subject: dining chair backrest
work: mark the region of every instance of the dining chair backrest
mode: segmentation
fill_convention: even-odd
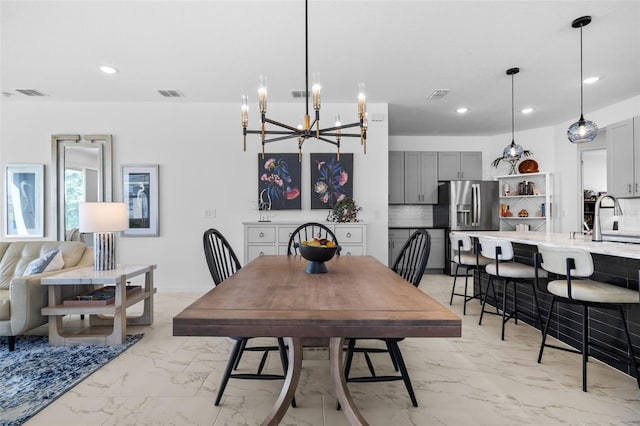
[[[467,252],[471,250],[472,248],[471,238],[465,234],[460,234],[452,231],[449,235],[451,246],[453,250]]]
[[[491,239],[479,237],[479,241],[481,248],[481,255],[488,258],[496,260],[503,260],[505,261],[513,259],[514,255],[513,248],[511,242],[503,240]]]
[[[405,243],[402,248],[392,267],[395,272],[413,285],[417,287],[419,284],[425,271],[430,252],[431,244],[431,238],[427,231],[423,229],[419,229],[414,232]]]
[[[314,222],[310,222],[301,225],[292,232],[289,239],[287,253],[289,255],[298,255],[299,251],[295,244],[300,244],[304,241],[309,241],[316,238],[331,240],[337,247],[339,244],[336,237],[332,231],[326,226],[322,224]],[[338,249],[337,255],[340,254]]]
[[[204,251],[208,267],[215,284],[219,284],[232,275],[242,267],[235,253],[227,240],[218,230],[212,228],[205,231],[203,238]]]
[[[593,274],[594,270],[593,262],[591,254],[585,250],[577,248],[562,248],[539,245],[538,250],[541,260],[540,266],[545,270],[549,272],[561,275],[567,275],[567,259],[572,259],[570,274],[571,277],[589,277]]]

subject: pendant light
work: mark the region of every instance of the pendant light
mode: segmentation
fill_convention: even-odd
[[[506,74],[511,76],[511,120],[512,140],[510,144],[506,146],[503,152],[503,159],[511,163],[511,170],[510,174],[515,173],[515,166],[516,162],[520,159],[524,151],[521,145],[515,143],[515,139],[514,134],[515,130],[514,125],[514,78],[515,74],[519,73],[519,68],[515,67],[507,70]]]
[[[581,111],[579,120],[570,126],[567,131],[567,135],[570,142],[575,143],[580,143],[591,142],[597,136],[598,128],[594,122],[584,119],[583,112],[583,57],[582,34],[582,28],[591,22],[591,16],[583,16],[575,19],[571,24],[572,28],[580,28],[580,113]]]

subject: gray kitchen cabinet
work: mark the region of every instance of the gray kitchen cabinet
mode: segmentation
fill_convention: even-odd
[[[404,151],[391,151],[389,154],[389,204],[404,204]]]
[[[482,152],[438,152],[438,180],[442,181],[447,180],[482,180]]]
[[[606,130],[607,144],[607,185],[608,193],[617,197],[635,197],[640,196],[640,117],[635,117],[609,125]]]
[[[398,256],[404,244],[408,239],[410,234],[408,229],[389,229],[389,267],[393,267],[393,264]]]
[[[427,270],[432,271],[442,272],[445,265],[445,237],[444,229],[426,229],[431,238],[431,245],[429,257],[426,268]],[[392,267],[404,244],[417,228],[415,229],[389,229],[389,267]]]
[[[437,204],[438,200],[437,152],[417,152],[412,151],[404,153],[404,204]]]

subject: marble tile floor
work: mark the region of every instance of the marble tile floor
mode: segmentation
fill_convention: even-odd
[[[402,382],[349,384],[355,402],[371,425],[389,426],[420,425],[640,425],[640,392],[634,379],[596,361],[589,362],[589,393],[581,392],[581,371],[579,355],[553,350],[546,350],[542,365],[536,362],[541,333],[525,324],[508,323],[505,342],[500,341],[499,317],[488,315],[481,326],[477,325],[480,306],[476,300],[467,305],[467,316],[462,316],[462,299],[457,296],[451,309],[463,318],[463,337],[455,339],[406,339],[401,345],[420,407],[412,407]],[[27,422],[26,426],[157,425],[258,425],[275,400],[281,386],[281,381],[230,380],[220,407],[215,407],[213,403],[231,345],[229,338],[172,337],[172,317],[197,298],[197,294],[160,293],[155,299],[155,320],[153,326],[130,328],[130,332],[144,332],[144,338],[130,349],[86,379]],[[289,409],[282,425],[348,425],[343,414],[335,409],[336,402],[330,377],[326,350],[314,350],[305,353],[302,376],[296,395],[298,407]],[[428,274],[424,278],[419,288],[448,306],[452,277]],[[372,355],[380,375],[393,370],[386,354]],[[257,364],[254,354],[246,353],[240,368],[253,369]],[[354,362],[354,372],[365,372],[365,365],[360,354]],[[275,355],[269,361],[268,370],[280,372],[279,361]],[[68,319],[68,326],[82,329],[83,323],[77,317]],[[46,333],[46,327],[37,330]]]

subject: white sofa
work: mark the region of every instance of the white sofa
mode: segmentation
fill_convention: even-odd
[[[48,305],[47,289],[40,285],[41,277],[53,274],[59,271],[46,272],[23,276],[25,270],[30,262],[56,249],[60,250],[64,263],[63,269],[76,268],[93,265],[93,250],[87,247],[83,242],[73,241],[19,241],[15,242],[0,242],[0,336],[8,336],[9,350],[14,350],[17,336],[26,332],[47,322],[47,317],[41,315],[41,309]],[[63,297],[70,297],[86,290],[85,286],[69,287]]]

